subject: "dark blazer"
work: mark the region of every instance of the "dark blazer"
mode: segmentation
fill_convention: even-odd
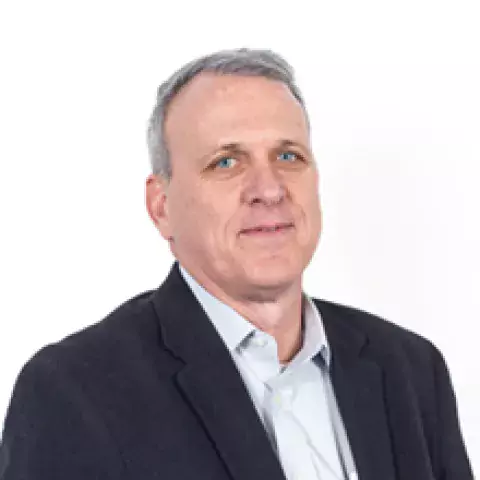
[[[222,340],[183,280],[176,263],[164,284],[156,291],[143,294],[128,301],[100,322],[41,350],[24,366],[17,380],[5,422],[0,454],[0,480],[285,480],[281,467],[238,372]],[[315,301],[322,315],[332,351],[332,379],[358,470],[360,480],[472,480],[472,475],[459,428],[454,395],[444,361],[438,351],[425,339],[370,314],[324,301]]]

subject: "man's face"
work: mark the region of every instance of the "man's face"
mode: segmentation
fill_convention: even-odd
[[[230,295],[265,296],[301,282],[301,275],[314,253],[320,233],[321,217],[318,194],[318,177],[310,147],[309,131],[303,109],[284,84],[264,78],[202,73],[183,88],[170,104],[165,125],[165,134],[172,164],[172,177],[168,185],[151,176],[147,184],[147,201],[150,213],[163,236],[168,239],[175,257],[199,280],[212,283]]]

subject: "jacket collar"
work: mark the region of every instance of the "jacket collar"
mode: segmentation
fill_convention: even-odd
[[[213,325],[180,274],[178,263],[175,263],[167,279],[153,295],[152,301],[159,320],[162,339],[166,348],[185,364],[176,377],[177,384],[204,425],[233,480],[265,480],[285,480],[282,469],[239,373],[227,348]],[[383,373],[379,365],[367,357],[368,337],[362,330],[349,321],[347,308],[320,301],[315,302],[321,313],[332,354],[332,382],[360,477],[387,480],[394,480],[393,461],[384,402]]]
[[[166,347],[175,356],[183,361],[185,365],[176,375],[177,385],[203,424],[226,468],[233,480],[285,480],[282,469],[247,390],[228,350],[212,324],[180,274],[178,265],[176,262],[167,279],[153,295],[152,301],[159,320],[162,339]]]

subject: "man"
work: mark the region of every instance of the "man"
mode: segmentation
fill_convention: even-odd
[[[129,300],[101,322],[39,351],[20,372],[7,415],[0,455],[0,480],[108,479],[311,480],[464,480],[473,479],[459,427],[454,394],[442,356],[428,341],[365,312],[308,297],[302,291],[302,274],[317,247],[321,226],[317,169],[311,149],[307,112],[288,63],[270,51],[240,50],[219,52],[187,64],[160,87],[149,127],[148,138],[153,170],[146,183],[146,201],[149,214],[177,260],[164,284],[157,290]]]

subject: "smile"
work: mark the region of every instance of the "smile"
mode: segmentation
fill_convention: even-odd
[[[260,225],[245,229],[240,232],[242,235],[255,236],[270,236],[288,232],[292,230],[294,227],[293,223],[278,223],[280,224],[268,225]]]

